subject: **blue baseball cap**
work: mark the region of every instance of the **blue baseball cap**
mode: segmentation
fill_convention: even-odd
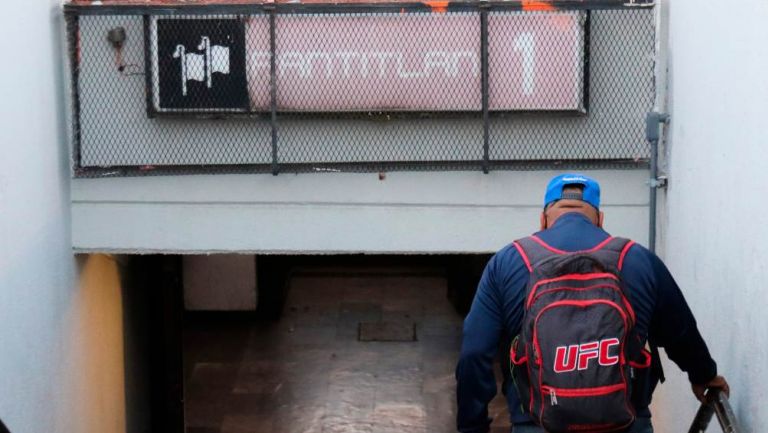
[[[572,173],[567,173],[556,176],[550,180],[545,193],[544,205],[545,209],[552,202],[563,199],[574,199],[581,200],[590,204],[596,209],[599,209],[600,199],[600,187],[597,181],[585,175]],[[583,189],[581,194],[563,194],[563,188],[568,185],[581,185]]]

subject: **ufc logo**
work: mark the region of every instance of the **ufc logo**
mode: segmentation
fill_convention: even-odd
[[[604,366],[616,365],[619,361],[619,356],[610,354],[612,347],[621,345],[618,338],[611,338],[577,345],[561,346],[556,347],[556,354],[554,366],[555,373],[562,373],[577,370],[586,370],[589,366],[591,359],[598,359],[599,365]]]

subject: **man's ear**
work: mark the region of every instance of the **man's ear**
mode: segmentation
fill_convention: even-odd
[[[543,230],[547,229],[547,218],[545,212],[542,212],[540,215],[540,229]]]
[[[604,217],[604,213],[601,211],[598,212],[598,218],[597,225],[600,229],[601,228],[603,227]]]

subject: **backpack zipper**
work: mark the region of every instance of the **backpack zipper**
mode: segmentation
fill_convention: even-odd
[[[590,388],[556,388],[544,385],[542,389],[550,395],[553,405],[557,405],[557,397],[558,393],[562,397],[589,397],[606,395],[626,389],[626,385],[622,382],[617,384]]]
[[[621,391],[626,391],[627,387],[624,383],[619,383],[613,385],[589,388],[556,388],[545,385],[542,385],[541,390],[542,395],[541,397],[542,405],[539,414],[539,421],[542,425],[544,421],[544,413],[546,407],[544,403],[544,395],[548,394],[550,398],[550,407],[558,406],[557,396],[564,397],[595,397],[602,396]],[[627,409],[631,416],[634,422],[635,413],[628,407]],[[616,430],[627,426],[623,426],[612,430]]]

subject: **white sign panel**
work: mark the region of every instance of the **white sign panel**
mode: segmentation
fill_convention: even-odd
[[[406,14],[302,14],[278,15],[275,24],[276,43],[275,60],[277,110],[285,112],[443,111],[481,111],[481,70],[480,19],[478,13],[410,13]],[[494,12],[489,14],[489,109],[496,111],[584,111],[584,13],[559,11],[554,12]],[[201,41],[194,52],[179,50],[170,53],[174,58],[186,56],[187,68],[177,62],[169,66],[186,78],[177,84],[202,82],[210,87],[218,75],[245,76],[248,111],[263,112],[271,109],[270,72],[272,63],[269,36],[269,17],[253,16],[244,20],[244,65],[231,60],[239,56],[236,40],[215,43],[202,34],[189,38]],[[242,100],[234,96],[229,105],[207,107],[213,111],[242,107]],[[237,87],[233,83],[226,92]]]

